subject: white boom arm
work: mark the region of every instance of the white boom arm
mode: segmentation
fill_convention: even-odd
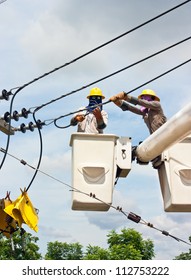
[[[190,103],[182,109],[177,113],[163,125],[147,138],[137,147],[136,151],[136,155],[138,159],[142,162],[147,162],[153,159],[159,155],[165,150],[169,148],[172,145],[180,141],[185,138],[185,137],[191,133],[191,103]]]

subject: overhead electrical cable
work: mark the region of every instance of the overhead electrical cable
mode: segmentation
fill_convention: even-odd
[[[157,76],[138,86],[127,92],[125,93],[129,94],[146,85],[149,83],[154,81],[171,72],[181,67],[190,62],[191,62],[191,59],[188,59],[188,60],[168,70]],[[64,115],[54,118],[45,120],[42,122],[42,126],[49,126],[50,124],[54,123],[57,128],[66,128],[72,125],[61,126],[57,125],[56,122],[61,119],[77,113],[81,112],[85,110],[85,108],[84,108],[74,111],[70,112]],[[97,107],[105,105],[111,102],[108,100],[104,102],[99,104],[90,106],[92,109]],[[40,108],[38,107],[34,107],[29,109],[30,113],[32,113],[31,110],[31,109],[36,108]],[[16,131],[21,130],[15,128],[14,130]],[[97,83],[97,81],[96,81],[92,83]],[[88,85],[84,86],[82,87],[87,87]],[[34,114],[36,111],[33,112],[33,113]],[[75,90],[78,91],[78,90],[79,89]]]
[[[191,59],[188,60],[174,67],[152,79],[131,90],[126,93],[128,94],[136,90],[149,83],[154,81],[154,80],[158,79],[167,74],[173,71],[191,61]],[[70,124],[66,126],[61,127],[56,124],[57,120],[58,120],[65,117],[75,113],[75,112],[72,112],[65,115],[64,115],[52,120],[49,120],[49,124],[47,124],[47,121],[43,121],[44,125],[48,125],[53,122],[54,122],[54,125],[58,128],[66,128],[70,126]],[[42,156],[42,137],[40,129],[37,124],[37,127],[39,132],[40,140],[40,152],[38,164],[37,166],[39,167],[41,162]],[[27,189],[28,190],[34,180],[36,176],[38,171],[37,170],[39,169],[37,169]],[[37,123],[35,116],[36,113],[38,108],[36,109],[35,109],[33,113],[33,117],[36,123]],[[4,155],[4,160],[7,153],[8,149],[6,149]],[[110,100],[107,101],[101,104],[106,104],[110,102]],[[77,112],[81,111],[82,110],[78,110]],[[76,93],[79,89],[75,91]],[[100,103],[99,105],[101,105]]]
[[[43,144],[41,131],[38,125],[37,126],[37,127],[39,135],[40,146],[39,159],[37,165],[37,167],[31,180],[27,188],[26,187],[26,191],[28,191],[34,180],[38,172],[38,170],[40,166],[42,158],[43,148]],[[36,116],[35,115],[35,111],[33,114],[33,118],[36,124],[37,124]]]
[[[149,83],[155,80],[160,78],[165,75],[173,71],[191,61],[191,59],[188,60],[176,66],[148,81],[131,90],[125,93],[127,93],[127,94],[131,93],[136,90]],[[45,121],[42,123],[47,126],[54,122],[54,125],[58,128],[66,128],[70,126],[70,124],[62,127],[57,125],[56,122],[60,119],[68,116],[81,111],[83,110],[77,110],[77,111],[69,113],[54,119]],[[42,137],[40,129],[37,124],[38,132],[39,130],[40,142],[40,153],[39,160],[37,166],[37,170],[36,168],[35,173],[28,187],[27,186],[27,190],[29,189],[37,174],[42,158]],[[105,102],[100,104],[99,105],[99,106],[108,104],[111,101],[109,100]],[[36,123],[37,123],[35,116],[36,111],[33,112],[33,117]],[[7,154],[7,150],[6,149],[4,154]]]
[[[134,91],[151,82],[169,73],[178,68],[191,61],[191,59],[188,60],[174,67],[152,79],[131,90],[125,93],[127,93],[128,94]],[[27,188],[27,192],[28,191],[38,172],[42,158],[42,136],[40,130],[41,129],[37,126],[39,132],[40,138],[40,153],[39,160],[37,166],[36,170],[35,168],[35,173]],[[49,125],[54,122],[55,126],[59,128],[65,128],[71,126],[69,125],[63,127],[56,125],[56,121],[60,119],[75,113],[78,112],[82,111],[81,110],[77,110],[79,111],[72,112],[65,115],[57,118],[55,119],[49,120],[45,121],[43,122],[45,126]],[[110,102],[110,100],[107,101],[101,104],[98,105],[101,105],[106,104]],[[34,110],[33,115],[33,117],[36,122],[35,113],[36,113]],[[4,154],[8,154],[8,151],[3,149],[4,150]],[[48,125],[47,122],[47,121],[48,121]],[[1,150],[2,152],[2,149]]]
[[[128,91],[127,94],[128,94],[136,90],[149,83],[154,81],[154,80],[158,79],[167,74],[173,71],[182,66],[191,61],[191,59],[188,60],[174,67],[152,79],[144,83],[137,87],[132,90]],[[40,129],[38,127],[40,138],[40,154],[38,163],[38,167],[39,167],[41,162],[42,156],[42,141]],[[66,128],[70,126],[70,124],[66,126],[63,127],[59,126],[56,124],[57,120],[70,115],[72,113],[70,113],[58,118],[54,120],[54,125],[58,128]],[[31,182],[30,183],[27,189],[28,190],[36,176],[38,171],[36,170]],[[106,104],[110,102],[110,100],[107,101],[101,104]],[[33,112],[33,116],[35,116],[36,110]],[[100,103],[99,105],[101,105]]]
[[[32,80],[18,88],[17,92],[21,91],[22,89],[31,84],[63,68],[77,61],[94,52],[119,39],[129,34],[146,25],[165,15],[190,2],[191,0],[187,0],[175,6],[148,20],[139,25],[116,37],[100,45],[85,53],[62,65],[58,67],[57,67],[50,71]]]
[[[171,72],[181,67],[190,62],[191,62],[191,59],[188,59],[182,63],[170,69],[155,77],[142,84],[131,90],[126,92],[128,94],[129,94],[146,85],[154,81]],[[56,122],[61,119],[79,112],[84,111],[84,109],[81,109],[73,112],[71,112],[53,119],[46,120],[44,121],[45,125],[48,125],[54,122],[55,126],[58,128],[65,128],[71,126],[69,125],[62,127],[57,125]],[[99,106],[104,105],[109,103],[110,102],[109,100],[105,102],[98,105],[96,106]],[[75,92],[76,92],[82,89],[81,88],[79,89],[75,90]],[[88,86],[83,86],[82,88],[87,87],[90,85],[86,85]],[[96,83],[101,80],[98,80],[93,83]]]
[[[157,55],[161,54],[161,53],[170,49],[191,39],[191,36],[188,37],[163,49],[138,61],[127,66],[123,68],[108,75],[90,83],[77,89],[63,95],[46,103],[41,105],[42,106],[35,107],[35,109],[33,113],[33,117],[36,123],[35,117],[35,113],[39,110],[46,106],[63,98],[69,95],[73,94],[94,84],[109,78],[115,75],[132,67],[149,59]],[[190,61],[191,60],[189,60],[177,66],[176,67],[171,69],[157,77],[145,83],[134,89],[129,92],[128,93],[132,92],[146,84],[157,79],[162,76],[172,71]],[[10,112],[9,114],[11,115],[13,104],[14,99],[16,95],[17,94],[14,94],[10,104]],[[6,148],[7,152],[8,150],[10,139],[10,135],[8,135]],[[60,127],[56,124],[57,120],[67,116],[66,115],[58,118],[54,120],[54,124],[59,128],[63,128],[61,127]],[[6,153],[5,153],[1,163],[0,168],[1,169],[4,163],[6,157]],[[38,129],[40,137],[40,145],[43,145],[42,144],[41,133],[40,131],[38,127]],[[9,120],[9,126],[11,129],[11,117]],[[39,160],[38,167],[40,164],[41,159],[39,157]],[[41,146],[40,151],[41,149],[40,153],[42,154],[42,146]],[[66,126],[69,127],[70,125]]]
[[[0,4],[1,4],[6,1],[8,0],[0,0]]]
[[[143,62],[166,51],[174,47],[187,41],[191,39],[191,36],[190,36],[186,38],[165,48],[154,53],[127,66],[110,74],[103,77],[86,85],[79,88],[68,93],[62,95],[41,105],[37,107],[34,108],[36,108],[35,111],[38,111],[44,107],[53,103],[59,100],[82,90],[96,83],[100,82],[109,78],[126,70]]]
[[[12,93],[11,91],[15,89],[16,89],[16,91],[13,95],[11,104],[10,105],[10,110],[9,112],[11,116],[12,112],[13,102],[17,94],[23,89],[33,83],[57,71],[60,69],[65,67],[79,60],[92,53],[121,38],[129,34],[146,25],[163,16],[190,2],[191,0],[187,0],[175,6],[156,16],[150,19],[122,34],[110,40],[103,44],[102,44],[95,48],[77,57],[69,62],[66,63],[58,67],[57,67],[50,71],[26,83],[19,87],[12,88],[12,90],[10,90],[10,94]],[[7,139],[6,150],[8,151],[9,144],[10,140],[10,134],[8,134]],[[6,153],[5,153],[1,163],[0,165],[0,169],[1,169],[4,163],[6,157]],[[11,119],[10,119],[8,124],[11,129]]]
[[[33,169],[33,170],[37,170],[37,171],[54,180],[68,187],[73,191],[76,191],[91,198],[101,202],[102,203],[107,205],[123,214],[126,218],[136,223],[139,223],[145,225],[158,231],[162,233],[163,235],[171,237],[177,241],[182,242],[190,246],[191,246],[191,243],[189,243],[171,234],[165,230],[161,230],[156,227],[151,223],[144,220],[138,215],[132,212],[127,212],[122,209],[122,207],[118,206],[111,205],[100,199],[94,194],[93,193],[89,193],[83,192],[77,188],[75,188],[68,184],[41,170],[36,168],[29,164],[24,160],[17,157],[13,155],[8,153],[9,156],[12,157],[24,165],[25,165]],[[2,148],[0,148],[0,151],[4,153],[6,151]]]

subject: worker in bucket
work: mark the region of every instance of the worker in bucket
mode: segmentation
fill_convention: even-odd
[[[167,121],[167,119],[163,112],[163,110],[161,106],[160,99],[153,90],[149,89],[144,89],[141,93],[138,97],[138,98],[131,96],[124,92],[122,92],[110,98],[110,101],[112,101],[124,111],[130,111],[134,113],[142,116],[149,130],[150,134],[154,132]],[[152,166],[157,169],[160,167],[161,163],[161,157],[160,155],[158,156],[152,160]],[[138,108],[129,104],[130,103],[134,105],[139,105],[142,107]]]
[[[79,109],[79,111],[81,111],[74,115],[70,122],[71,125],[78,125],[77,132],[80,132],[102,134],[104,129],[106,128],[108,119],[108,114],[103,110],[102,105],[98,106],[100,105],[98,104],[102,104],[102,101],[105,97],[102,92],[99,88],[96,87],[91,89],[87,97],[89,101],[89,102],[88,106]]]
[[[134,113],[142,116],[149,130],[150,134],[151,134],[155,131],[167,121],[167,119],[163,112],[163,110],[161,106],[160,99],[153,90],[149,89],[144,89],[141,93],[138,97],[138,98],[131,96],[124,92],[122,92],[118,94],[111,97],[109,100],[113,102],[124,111],[130,111]],[[129,104],[130,103],[134,105],[139,105],[142,107],[138,108]]]

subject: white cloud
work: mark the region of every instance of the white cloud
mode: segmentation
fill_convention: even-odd
[[[174,2],[145,0],[124,1],[106,0],[102,1],[74,0],[67,0],[43,1],[18,0],[8,2],[0,7],[0,34],[2,39],[0,48],[1,66],[2,72],[0,78],[1,88],[9,89],[27,82],[67,62],[133,28],[179,3],[179,0]],[[157,51],[187,37],[190,31],[190,2],[175,11],[91,54],[73,64],[51,74],[29,85],[19,92],[13,104],[13,110],[19,110],[23,107],[29,108],[40,105],[116,71]],[[71,210],[71,191],[67,186],[43,174],[38,173],[30,189],[29,194],[34,204],[39,210],[39,232],[35,235],[39,236],[41,249],[44,253],[47,241],[81,242],[84,246],[88,244],[106,246],[106,237],[108,230],[115,229],[120,230],[123,226],[132,227],[143,233],[146,238],[151,238],[154,242],[158,259],[169,259],[183,251],[187,251],[187,246],[150,228],[131,222],[121,213],[112,208],[107,212],[87,212]],[[120,178],[113,193],[113,206],[120,206],[127,212],[132,211],[146,220],[150,220],[158,228],[163,229],[185,240],[190,234],[190,213],[164,213],[163,204],[157,173],[150,165],[142,166],[132,162],[132,169],[127,178]],[[190,41],[187,42],[152,59],[131,68],[97,84],[103,91],[106,96],[106,100],[112,95],[123,90],[129,91],[189,58],[190,48]],[[69,144],[71,133],[76,132],[76,127],[70,127],[66,129],[58,129],[52,124],[42,128],[43,147],[42,162],[40,169],[46,173],[70,185],[71,181],[71,148]],[[191,100],[190,93],[190,63],[145,86],[154,89],[160,97],[167,117],[171,117]],[[106,133],[132,137],[132,145],[136,145],[148,136],[148,130],[140,117],[127,112],[123,112],[113,104],[104,105],[109,114],[109,120]],[[3,197],[7,190],[11,191],[11,196],[15,199],[20,193],[20,188],[28,185],[35,171],[23,165],[8,155],[1,171],[1,196]],[[40,144],[37,130],[24,134],[17,132],[11,139],[8,152],[36,167],[39,158]],[[42,108],[37,113],[37,118],[44,120],[49,120],[76,110],[87,103],[86,97],[89,87]],[[1,100],[1,115],[9,110],[10,102]],[[21,122],[27,123],[32,120],[31,114],[27,120],[20,118],[19,122],[12,121],[13,126],[19,126]],[[5,148],[7,137],[1,133],[0,146]],[[70,117],[61,119],[59,124],[69,124]],[[133,91],[132,95],[137,96],[143,88]]]

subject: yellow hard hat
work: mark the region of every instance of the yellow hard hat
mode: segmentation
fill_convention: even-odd
[[[138,99],[142,99],[140,98],[144,95],[153,96],[154,97],[156,101],[160,101],[160,99],[153,90],[149,89],[145,89],[145,91],[144,89],[138,97]]]
[[[101,96],[103,100],[105,97],[102,92],[101,89],[100,89],[96,87],[94,89],[93,87],[90,91],[88,97],[87,95],[88,100],[90,96]]]

